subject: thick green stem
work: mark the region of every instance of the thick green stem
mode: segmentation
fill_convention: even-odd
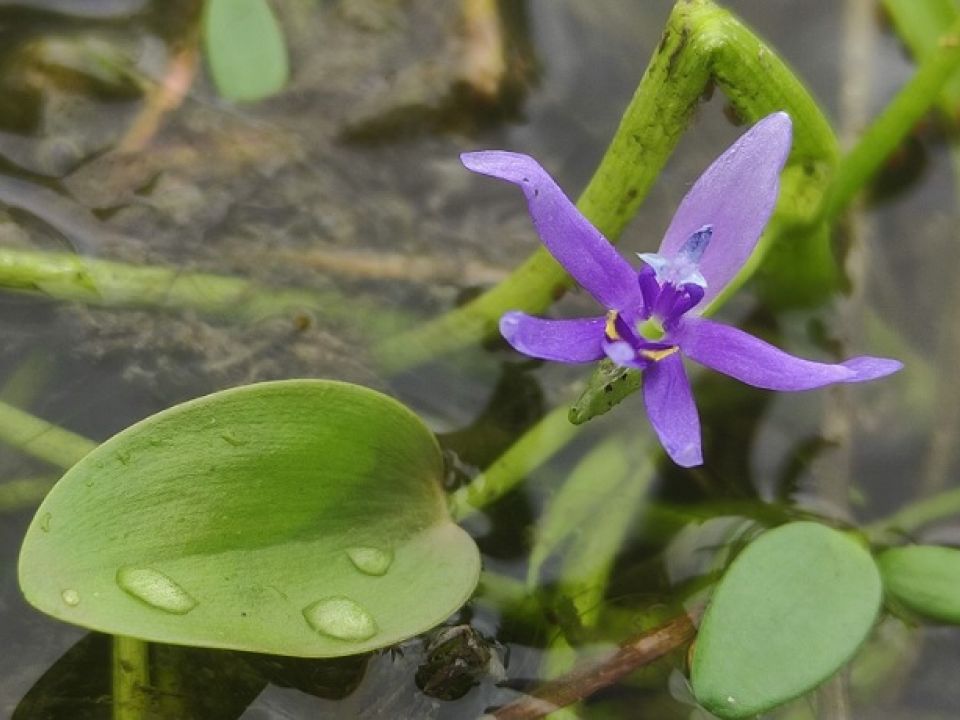
[[[95,443],[81,436],[52,424],[5,403],[0,402],[0,441],[58,467],[68,468],[96,447]]]
[[[686,0],[675,5],[659,45],[598,168],[577,202],[578,209],[608,238],[615,242],[646,196],[680,138],[706,90],[715,82],[725,93],[737,113],[749,122],[776,110],[786,109],[795,120],[797,135],[791,162],[805,167],[805,184],[819,179],[835,160],[836,142],[830,127],[805,89],[775,53],[729,13],[708,0]],[[533,313],[543,312],[570,284],[570,278],[542,247],[506,279],[474,301],[412,331],[384,341],[375,349],[384,366],[393,372],[422,362],[433,356],[469,345],[495,333],[499,317],[508,310],[519,309]]]
[[[113,687],[113,720],[145,720],[149,715],[149,697],[146,691],[149,686],[149,645],[142,640],[121,636],[113,636],[113,661],[112,665]]]

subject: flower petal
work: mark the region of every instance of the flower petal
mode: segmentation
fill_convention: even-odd
[[[618,366],[636,369],[643,369],[647,363],[638,361],[635,350],[629,343],[623,340],[609,341],[605,339],[602,343],[602,348],[607,357]]]
[[[792,123],[787,113],[777,112],[759,121],[716,160],[699,178],[680,204],[660,246],[659,254],[673,260],[689,238],[706,226],[712,226],[712,236],[698,267],[707,282],[704,299],[693,312],[700,313],[737,273],[752,253],[775,205],[779,187],[779,175],[788,156],[792,138]]]
[[[698,413],[680,355],[676,353],[653,363],[644,371],[643,380],[644,401],[650,421],[668,455],[680,466],[691,467],[702,464],[701,433]]]
[[[521,312],[506,312],[500,319],[500,332],[510,345],[520,352],[536,358],[567,363],[584,363],[602,359],[605,354],[602,347],[606,317],[575,319],[552,320],[533,317]]]
[[[902,363],[884,358],[858,357],[836,364],[815,362],[793,356],[739,329],[704,319],[687,317],[683,320],[670,336],[671,341],[678,343],[683,353],[704,365],[755,387],[784,391],[797,391],[815,388],[834,383],[850,383],[867,381],[888,375],[902,368]]]
[[[533,223],[545,246],[570,275],[607,309],[624,309],[638,293],[636,271],[577,209],[543,168],[532,158],[527,155],[503,151],[485,151],[461,154],[461,159],[465,167],[472,171],[505,180],[519,186],[525,194]]]

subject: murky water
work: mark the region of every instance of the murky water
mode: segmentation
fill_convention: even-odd
[[[556,402],[565,401],[584,370],[526,363],[494,346],[465,359],[386,378],[368,352],[374,338],[447,309],[502,276],[538,244],[514,190],[464,172],[456,156],[467,149],[506,148],[533,154],[574,194],[588,180],[658,40],[672,2],[531,0],[508,11],[513,35],[510,89],[499,106],[465,101],[448,69],[455,58],[456,3],[286,0],[277,4],[291,46],[293,74],[287,93],[261,104],[237,107],[219,100],[201,70],[183,104],[144,139],[133,131],[170,58],[188,48],[198,4],[82,0],[69,16],[19,2],[0,5],[0,245],[242,277],[272,287],[306,288],[327,295],[331,312],[258,317],[241,301],[208,313],[177,307],[157,312],[122,296],[75,304],[0,293],[0,398],[98,441],[155,411],[196,395],[245,382],[299,376],[338,378],[388,390],[429,419],[460,475],[484,466]],[[858,221],[860,274],[853,299],[777,317],[746,292],[723,312],[755,331],[778,332],[788,349],[809,353],[838,338],[856,351],[881,353],[890,337],[914,353],[900,379],[840,394],[773,396],[707,373],[696,380],[710,465],[693,473],[661,467],[652,493],[665,502],[760,499],[869,521],[919,494],[954,484],[958,460],[950,442],[933,443],[934,430],[955,436],[958,419],[950,413],[956,325],[949,302],[959,261],[954,182],[944,139],[928,126]],[[178,648],[158,648],[185,668],[196,718],[468,718],[509,700],[539,677],[548,637],[516,622],[494,604],[476,601],[450,622],[473,627],[470,642],[437,642],[437,633],[369,657],[317,662]],[[108,718],[109,642],[46,618],[25,606],[16,585],[16,553],[34,506],[0,514],[0,715],[21,718]],[[844,68],[843,2],[741,0],[728,3],[788,60],[840,127],[850,119],[843,93],[854,82],[868,89],[861,108],[870,118],[912,71],[896,40],[877,26],[869,67]],[[643,423],[640,403],[631,398],[529,479],[529,487],[467,525],[482,547],[486,569],[525,578],[530,528],[539,506],[599,436]],[[904,642],[902,667],[885,686],[855,697],[859,717],[953,717],[960,701],[954,677],[960,658],[960,635],[951,629],[916,628]],[[620,245],[627,252],[652,250],[689,183],[741,131],[726,119],[720,94],[706,102]],[[657,521],[641,514],[618,561],[608,598],[626,608],[666,602],[673,584],[703,571],[670,563]],[[665,690],[673,658],[587,704],[583,717],[690,718],[692,709]],[[318,631],[368,637],[377,627],[346,598],[320,598],[303,612]],[[54,479],[58,471],[5,447],[0,453],[0,483]],[[152,592],[189,611],[179,589],[135,569],[126,578],[136,595]],[[355,548],[350,557],[361,571],[376,575],[391,564],[379,548]],[[463,693],[445,692],[451,646],[470,673]],[[960,541],[960,525],[948,522],[926,536],[941,542]],[[846,467],[856,484],[838,495],[830,481]],[[573,293],[557,309],[576,315],[589,303]],[[824,417],[825,405],[847,421],[840,429]],[[72,4],[50,1],[40,5],[54,11]]]

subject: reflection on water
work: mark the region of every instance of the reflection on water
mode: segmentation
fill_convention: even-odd
[[[328,312],[305,310],[258,318],[229,311],[246,303],[245,290],[216,312],[152,311],[92,276],[83,305],[0,294],[0,398],[100,440],[146,415],[192,396],[244,382],[298,376],[339,378],[390,390],[428,417],[449,451],[452,486],[486,465],[570,389],[583,370],[521,362],[495,344],[458,360],[387,379],[368,354],[372,337],[449,308],[507,271],[537,245],[525,212],[510,189],[477,181],[459,166],[458,152],[491,146],[536,155],[572,193],[588,179],[658,39],[671,2],[530,0],[507,11],[509,62],[495,100],[463,86],[456,3],[292,0],[279,8],[295,68],[288,92],[252,107],[220,102],[201,70],[179,108],[145,125],[171,72],[196,62],[197,1],[0,1],[0,248],[49,251],[242,278],[260,286],[300,288],[326,297]],[[694,473],[661,468],[655,493],[666,503],[733,497],[751,516],[792,511],[748,503],[756,497],[869,520],[913,497],[922,473],[949,479],[957,468],[955,454],[927,455],[943,354],[941,333],[952,334],[939,289],[952,286],[958,259],[953,183],[943,140],[931,131],[910,141],[920,158],[866,210],[865,306],[857,350],[879,350],[895,340],[914,352],[902,381],[856,390],[851,437],[842,438],[857,488],[839,500],[820,490],[840,462],[820,395],[772,396],[709,374],[696,379],[710,465]],[[317,662],[168,647],[155,647],[155,662],[177,673],[188,697],[158,699],[166,717],[471,717],[508,700],[541,672],[545,631],[517,623],[495,603],[475,602],[453,620],[472,626],[473,657],[505,659],[507,683],[486,670],[469,675],[467,694],[446,693],[445,677],[431,674],[432,635],[368,658]],[[16,556],[32,507],[0,515],[0,640],[0,713],[21,718],[110,716],[108,640],[41,617],[25,606],[15,585]],[[727,3],[772,42],[834,117],[839,117],[841,3],[738,0]],[[531,526],[544,500],[600,435],[640,421],[641,409],[631,399],[532,478],[532,484],[467,525],[484,548],[486,568],[525,578]],[[947,717],[960,701],[948,671],[957,664],[956,630],[914,630],[897,681],[855,699],[866,717]],[[622,242],[626,251],[651,251],[689,183],[738,133],[716,97],[705,104]],[[677,525],[641,512],[608,593],[626,608],[665,602],[676,567],[660,550]],[[781,333],[788,348],[812,354],[843,332],[835,307],[776,316],[745,293],[724,311],[750,329]],[[668,664],[592,704],[585,717],[634,717],[639,706],[653,718],[688,717],[690,709],[667,694]],[[376,633],[375,620],[346,598],[321,598],[303,612],[318,631],[358,639]],[[881,35],[869,83],[871,116],[911,71],[895,40]],[[6,449],[0,456],[0,482],[19,483],[51,475],[50,467]],[[157,591],[183,604],[192,598],[171,579],[134,568],[125,578],[135,595]],[[360,572],[387,573],[391,559],[380,548],[356,547],[348,552]],[[583,299],[571,294],[558,309],[579,315]],[[178,308],[169,277],[159,292]],[[428,677],[431,694],[418,691],[413,678]],[[66,587],[64,603],[83,602]],[[939,535],[957,541],[955,526]],[[570,608],[546,608],[561,618]]]

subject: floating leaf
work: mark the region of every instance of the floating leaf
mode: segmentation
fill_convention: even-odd
[[[910,546],[886,550],[878,559],[885,590],[890,596],[912,610],[925,616],[948,623],[960,624],[960,550],[935,546]]]
[[[443,465],[436,440],[416,416],[393,399],[358,386],[317,380],[297,380],[247,386],[214,394],[164,411],[118,434],[85,457],[63,477],[43,503],[27,533],[20,559],[20,583],[27,600],[58,619],[101,631],[168,643],[238,649],[305,657],[349,655],[389,645],[439,624],[466,600],[478,580],[480,556],[472,540],[450,519],[439,483]]]
[[[748,718],[800,695],[823,682],[851,658],[871,629],[880,607],[881,585],[878,570],[869,553],[850,536],[814,522],[794,522],[764,533],[736,558],[720,582],[703,619],[696,642],[692,668],[692,686],[698,701],[714,714],[724,718]]]
[[[287,50],[282,32],[266,0],[206,0],[204,26],[206,53],[213,79],[220,94],[226,98],[239,101],[255,101],[276,93],[285,85],[289,74]]]

